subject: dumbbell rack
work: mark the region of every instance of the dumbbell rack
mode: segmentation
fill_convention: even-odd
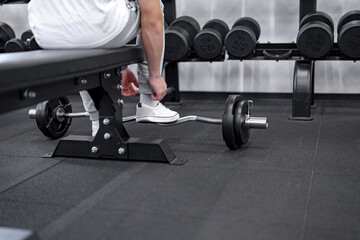
[[[228,60],[273,60],[277,61],[284,60],[295,60],[295,65],[293,83],[292,108],[292,113],[289,119],[294,120],[301,120],[303,121],[312,120],[311,115],[311,109],[314,104],[314,91],[315,61],[313,60],[304,58],[300,53],[295,43],[257,43],[253,56],[243,59],[241,59],[229,56]],[[166,101],[176,102],[180,102],[178,70],[178,63],[172,62],[167,65],[166,70],[166,78],[168,86],[173,87],[174,91],[171,95],[167,96]],[[309,13],[317,11],[317,0],[299,0],[300,9],[300,16],[299,23],[303,17]],[[175,0],[164,0],[165,10],[165,20],[169,23],[176,19],[176,9]],[[324,58],[317,60],[343,61],[347,60],[354,61],[353,59],[347,57],[340,53],[337,42],[334,46],[329,55]],[[197,58],[192,54],[190,54],[190,58],[185,61],[190,62],[205,62],[205,61]],[[218,59],[217,61],[225,61],[225,55],[222,59]]]

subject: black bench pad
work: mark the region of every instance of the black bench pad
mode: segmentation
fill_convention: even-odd
[[[26,88],[30,86],[47,84],[69,78],[82,76],[107,70],[134,63],[141,62],[144,58],[144,53],[142,48],[137,46],[126,46],[118,49],[97,49],[75,50],[42,50],[27,52],[0,54],[0,93],[11,91],[17,89]]]

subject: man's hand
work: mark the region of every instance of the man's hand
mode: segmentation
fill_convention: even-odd
[[[154,78],[150,77],[149,82],[150,86],[154,92],[151,96],[152,96],[153,100],[155,100],[159,101],[163,99],[166,94],[167,89],[167,85],[163,78],[161,77]]]
[[[122,75],[121,86],[122,84],[123,88],[121,91],[122,95],[128,97],[132,97],[137,95],[138,93],[139,95],[139,91],[134,88],[132,84],[133,83],[138,89],[139,87],[139,85],[137,81],[136,77],[132,71],[127,68],[123,71]]]

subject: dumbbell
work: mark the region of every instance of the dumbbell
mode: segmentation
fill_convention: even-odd
[[[329,54],[334,44],[334,25],[333,21],[329,15],[323,12],[314,12],[308,14],[304,16],[300,23],[300,29],[297,38],[297,46],[303,56],[312,59],[318,59],[324,57]]]
[[[194,48],[197,55],[201,58],[207,60],[215,60],[221,57],[224,53],[224,43],[226,35],[229,31],[228,25],[223,21],[219,19],[215,19],[209,21],[205,24],[200,32],[195,36],[194,41]]]
[[[173,21],[170,25],[165,32],[165,54],[164,58],[168,61],[179,61],[187,58],[189,55],[193,47],[193,41],[195,37],[200,30],[200,26],[198,22],[193,18],[189,16],[182,16]]]
[[[40,48],[35,39],[31,30],[27,30],[21,35],[21,39],[15,38],[13,38],[6,42],[5,46],[4,48],[5,52],[18,52],[35,50],[40,49]]]
[[[7,24],[3,22],[0,22],[0,52],[4,52],[5,51],[4,48],[6,42],[13,38],[15,38],[15,34],[12,28]]]
[[[267,118],[261,117],[252,117],[250,111],[253,106],[252,100],[245,100],[241,95],[230,95],[226,101],[225,108],[222,119],[218,119],[196,116],[185,116],[172,123],[158,123],[159,126],[167,127],[182,124],[187,122],[194,121],[210,124],[222,125],[223,138],[229,149],[237,149],[248,142],[251,129],[268,129],[268,123]],[[38,126],[45,136],[55,139],[61,138],[65,135],[71,124],[71,119],[81,117],[89,117],[88,112],[78,113],[72,113],[72,108],[69,100],[65,97],[61,97],[61,98],[45,101],[37,105],[35,109],[29,110],[29,117],[36,120]],[[129,116],[122,119],[123,122],[127,122],[135,120],[136,116]]]
[[[343,15],[339,21],[338,26],[338,45],[341,52],[347,56],[356,59],[360,59],[360,10],[355,10],[347,13]]]
[[[232,28],[226,36],[225,39],[225,47],[229,54],[231,56],[239,58],[245,58],[251,55],[254,51],[257,42],[261,33],[261,29],[259,23],[255,19],[248,17],[244,17],[239,19],[234,23]]]

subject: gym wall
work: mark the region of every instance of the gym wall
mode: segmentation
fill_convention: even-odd
[[[283,61],[279,62],[271,61],[226,61],[222,63],[180,63],[180,90],[185,91],[241,92],[291,93],[294,67],[294,61]],[[177,16],[190,15],[197,19],[202,27],[206,21],[215,18],[221,18],[231,27],[237,18],[244,16],[249,16],[254,18],[260,23],[262,31],[259,42],[291,42],[296,40],[299,18],[299,0],[198,0],[194,1],[188,0],[177,1]],[[360,65],[351,61],[345,62],[326,62],[318,61],[316,65],[315,93],[360,93]],[[0,21],[4,21],[10,24],[18,35],[28,28],[27,17],[27,6],[23,5],[5,5],[0,7]],[[351,10],[360,9],[360,0],[342,0],[336,1],[318,0],[318,10],[327,12],[333,19],[336,26],[339,19],[346,12]],[[337,39],[337,32],[334,37]]]

